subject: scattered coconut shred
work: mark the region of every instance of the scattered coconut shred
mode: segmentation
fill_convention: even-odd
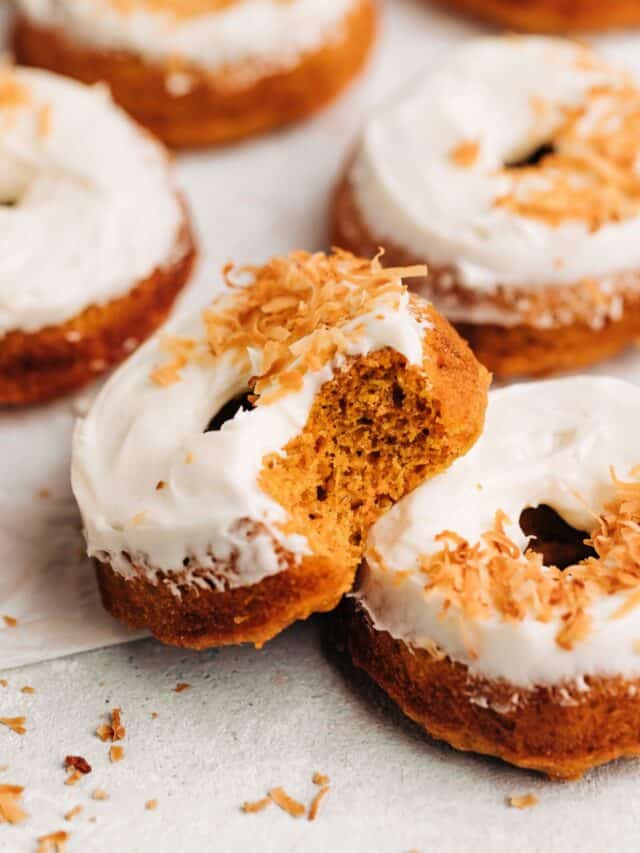
[[[0,824],[4,823],[17,824],[22,822],[28,817],[27,813],[23,810],[20,804],[23,796],[24,788],[21,786],[6,784],[0,785]]]
[[[321,802],[330,790],[329,777],[317,772],[312,775],[312,782],[321,788],[311,801],[308,811],[304,805],[287,794],[283,787],[278,787],[271,789],[266,797],[254,802],[248,801],[242,804],[242,811],[249,814],[257,813],[262,811],[273,803],[294,818],[298,818],[307,814],[308,820],[312,821],[316,819]]]
[[[252,380],[252,402],[256,405],[272,403],[287,392],[301,389],[306,373],[319,370],[341,353],[363,333],[363,327],[356,324],[348,333],[336,326],[344,325],[385,304],[392,308],[397,307],[405,291],[401,278],[426,275],[426,267],[383,268],[377,257],[370,261],[360,259],[345,251],[337,250],[331,255],[294,252],[288,256],[275,258],[263,267],[246,266],[235,271],[239,280],[232,279],[233,265],[228,265],[222,270],[229,291],[202,314],[207,334],[204,342],[178,336],[165,336],[161,347],[171,357],[169,362],[153,371],[151,379],[161,386],[169,386],[180,380],[182,370],[191,362],[206,364],[230,351],[245,359],[247,351],[262,350],[262,373]],[[303,340],[309,344],[301,353],[298,343]]]
[[[66,853],[67,849],[67,843],[70,836],[68,832],[61,830],[39,837],[38,841],[37,853]]]
[[[0,717],[0,723],[10,729],[15,733],[23,736],[27,731],[26,726],[26,718],[22,715],[17,717]]]
[[[511,796],[507,798],[507,802],[510,807],[522,810],[536,806],[539,802],[538,798],[531,793],[519,796]]]

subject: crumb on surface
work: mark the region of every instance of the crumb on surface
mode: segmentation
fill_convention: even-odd
[[[173,692],[179,693],[191,688],[191,684],[184,682],[180,682],[173,688]]]
[[[110,741],[112,742],[124,739],[126,734],[126,729],[122,722],[122,709],[118,707],[112,710],[110,714],[110,724],[101,724],[96,730],[96,735],[104,742]]]
[[[67,755],[64,760],[64,767],[67,769],[71,769],[76,770],[80,773],[85,775],[91,773],[92,767],[83,756],[75,755]]]
[[[306,812],[305,806],[288,795],[282,787],[277,787],[272,789],[268,792],[269,798],[284,811],[293,817],[297,818],[303,816]]]
[[[246,813],[257,813],[262,811],[274,801],[268,796],[257,801],[251,802],[244,802],[242,806],[242,811]]]
[[[157,809],[158,805],[158,800],[154,798],[149,800],[145,803],[145,809],[151,811],[153,811]]]
[[[71,786],[75,785],[83,778],[83,774],[80,771],[76,769],[72,769],[65,781],[64,785]]]
[[[308,820],[312,821],[316,819],[320,805],[325,796],[330,792],[330,785],[322,785],[313,799],[310,805],[308,815]]]
[[[64,819],[67,821],[71,821],[84,810],[82,804],[78,804],[64,814]]]
[[[25,694],[35,694],[36,692],[35,688],[29,685],[26,685],[21,688],[21,692]]]
[[[63,830],[62,830],[38,837],[38,844],[37,853],[66,853],[67,847],[67,843],[70,837],[69,833]]]
[[[117,745],[111,745],[109,752],[109,758],[112,763],[116,763],[120,761],[124,758],[124,747]]]
[[[7,784],[2,784],[0,787],[0,824],[4,823],[17,824],[23,822],[28,816],[21,806],[21,802],[24,790],[22,786]]]
[[[537,797],[531,793],[518,796],[511,796],[507,798],[508,805],[521,810],[536,806],[539,802]]]
[[[324,786],[329,784],[330,780],[329,776],[315,771],[312,777],[312,781],[315,785]]]
[[[105,801],[109,799],[107,792],[100,788],[96,788],[91,794],[91,799],[98,801]]]
[[[0,717],[0,724],[1,724],[7,727],[17,734],[22,735],[26,734],[26,717],[22,716],[16,717]]]
[[[3,620],[6,626],[10,628],[18,626],[18,621],[16,618],[9,615],[3,615]]]

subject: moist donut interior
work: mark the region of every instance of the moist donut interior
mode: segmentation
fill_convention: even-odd
[[[549,142],[540,145],[520,158],[505,163],[506,169],[520,169],[529,168],[537,165],[546,157],[554,153],[555,149],[553,143]]]
[[[252,396],[250,391],[246,391],[227,402],[211,419],[204,431],[205,433],[220,430],[224,423],[234,418],[238,411],[248,411],[254,408],[251,398]]]
[[[446,429],[441,421],[439,405],[430,395],[422,371],[407,366],[404,357],[387,348],[352,362],[350,368],[338,374],[323,386],[315,401],[303,431],[285,447],[285,454],[272,454],[264,460],[260,482],[263,489],[287,509],[291,521],[285,530],[305,535],[314,553],[346,564],[355,569],[360,559],[367,531],[373,522],[405,494],[452,461],[451,424]]]
[[[578,530],[570,525],[550,506],[544,504],[524,509],[520,516],[519,522],[522,532],[530,538],[525,550],[541,554],[546,565],[563,569],[576,564],[589,557],[597,557],[595,550],[584,542],[590,538],[587,532]]]

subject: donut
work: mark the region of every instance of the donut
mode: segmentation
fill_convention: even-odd
[[[480,360],[498,377],[544,375],[585,366],[614,355],[637,338],[640,330],[640,174],[636,167],[640,146],[640,92],[625,74],[602,63],[588,48],[569,41],[547,37],[506,36],[472,39],[451,55],[435,73],[418,79],[371,118],[334,197],[332,222],[334,244],[362,254],[383,245],[392,264],[429,263],[430,271],[419,287],[468,339]]]
[[[334,99],[362,69],[374,39],[376,24],[376,0],[165,0],[16,0],[18,14],[13,47],[21,62],[54,70],[87,82],[106,81],[116,100],[147,128],[172,146],[200,146],[224,143],[263,132],[306,117]]]
[[[107,93],[44,71],[0,66],[0,406],[48,401],[84,385],[121,360],[161,324],[189,276],[195,254],[188,214],[175,188],[166,151],[109,100]]]
[[[472,444],[481,429],[486,403],[487,374],[447,322],[426,302],[408,294],[400,278],[415,271],[388,269],[341,252],[330,256],[297,252],[260,266],[225,272],[232,289],[222,292],[208,309],[178,322],[167,334],[155,336],[111,378],[75,431],[71,480],[83,520],[89,555],[95,559],[105,607],[129,626],[147,628],[163,642],[195,648],[246,642],[260,646],[296,619],[333,608],[352,584],[369,525],[382,511],[423,480],[446,467]]]
[[[640,10],[635,0],[611,0],[605,3],[600,0],[436,0],[437,4],[508,29],[537,33],[542,32],[561,33],[571,31],[593,31],[640,26]]]
[[[640,388],[623,381],[609,378],[573,377],[507,387],[490,393],[485,429],[473,449],[450,468],[394,505],[371,529],[357,586],[342,615],[343,639],[356,665],[364,669],[400,706],[405,713],[435,737],[459,749],[488,754],[560,778],[576,778],[590,768],[621,756],[640,755],[640,449],[636,427],[640,414]]]

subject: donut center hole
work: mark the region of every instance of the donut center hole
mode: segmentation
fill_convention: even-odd
[[[551,507],[545,504],[524,509],[520,516],[519,523],[522,531],[529,539],[525,551],[533,551],[542,555],[545,565],[552,566],[564,569],[589,557],[597,556],[595,550],[584,542],[590,537],[587,532],[578,530],[570,525]]]
[[[224,423],[234,418],[238,411],[249,411],[255,407],[250,400],[251,392],[247,391],[235,397],[225,404],[212,418],[204,431],[205,433],[213,431],[219,431]]]
[[[555,149],[553,143],[543,143],[531,151],[527,152],[524,156],[508,162],[505,164],[507,169],[522,169],[532,167],[537,165],[546,157],[554,153]]]

